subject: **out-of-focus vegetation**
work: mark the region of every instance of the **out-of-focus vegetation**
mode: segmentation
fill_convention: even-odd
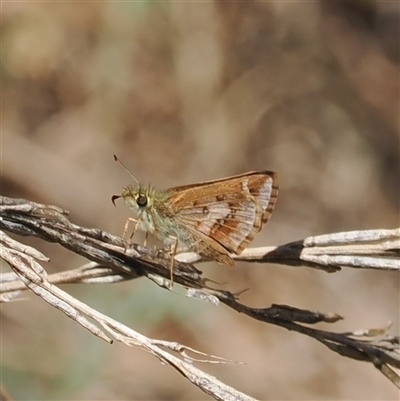
[[[255,245],[283,243],[311,235],[345,230],[395,227],[399,222],[399,5],[391,2],[216,2],[11,2],[2,4],[2,117],[1,138],[2,194],[60,206],[71,211],[71,221],[120,234],[129,212],[121,203],[115,210],[109,198],[132,180],[111,158],[116,153],[141,180],[163,188],[259,169],[273,169],[279,173],[281,190],[274,216],[256,240]],[[238,389],[260,399],[392,399],[399,395],[390,383],[370,366],[338,357],[308,338],[250,321],[223,308],[200,303],[162,290],[143,280],[123,285],[69,288],[77,297],[147,335],[180,342],[203,351],[242,361],[248,365],[202,367]],[[2,382],[13,396],[20,400],[197,399],[205,396],[148,354],[116,344],[110,347],[32,296],[26,301],[2,306]],[[399,329],[398,278],[391,273],[344,271],[331,275],[305,269],[238,264],[233,270],[211,263],[203,268],[209,277],[226,284],[232,292],[250,288],[241,298],[242,302],[261,307],[276,303],[343,314],[346,319],[336,327],[343,331],[384,325],[394,319],[394,332]],[[84,261],[52,244],[30,241],[53,259],[46,267],[52,272],[80,265]]]

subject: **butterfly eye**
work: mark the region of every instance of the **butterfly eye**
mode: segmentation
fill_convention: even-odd
[[[136,203],[137,203],[139,207],[145,207],[147,205],[148,201],[147,197],[143,195],[139,195],[137,199],[136,198]]]

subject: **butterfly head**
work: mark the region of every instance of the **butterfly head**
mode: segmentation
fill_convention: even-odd
[[[126,204],[131,210],[140,215],[147,209],[151,207],[153,202],[152,189],[151,187],[145,187],[141,185],[134,187],[130,185],[123,189],[121,195],[114,195],[111,199],[115,207],[115,201],[120,198],[123,198]]]
[[[137,183],[138,184],[137,188],[130,185],[124,188],[121,195],[114,195],[111,199],[114,205],[116,200],[122,197],[128,207],[139,215],[141,215],[152,204],[151,193],[152,191],[150,186],[146,187],[142,186],[136,178],[124,164],[120,161],[116,155],[114,155],[114,160],[120,164]]]
[[[134,212],[138,219],[138,228],[147,232],[154,233],[155,229],[154,213],[156,212],[154,205],[155,200],[155,190],[149,186],[142,186],[134,187],[130,185],[123,189],[121,195],[114,195],[111,199],[115,206],[115,201],[119,198],[123,198],[128,208]]]

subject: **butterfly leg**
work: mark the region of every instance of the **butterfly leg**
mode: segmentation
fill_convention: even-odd
[[[127,249],[129,247],[131,240],[133,236],[137,230],[139,226],[141,220],[140,219],[128,218],[125,224],[122,238],[126,241],[126,245],[125,249]],[[135,223],[134,230],[133,228],[132,232],[129,237],[127,241],[126,239],[126,235],[128,231],[130,223]]]
[[[178,243],[178,239],[175,237],[171,237],[173,236],[169,237],[175,242],[171,245],[170,254],[170,275],[171,289],[173,285],[173,271],[175,259],[174,258],[177,253]]]

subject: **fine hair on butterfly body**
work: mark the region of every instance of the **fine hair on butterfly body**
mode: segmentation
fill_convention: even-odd
[[[139,228],[147,233],[152,233],[173,249],[172,260],[179,244],[207,259],[215,260],[220,263],[233,266],[234,262],[229,254],[240,254],[253,239],[255,235],[269,219],[276,203],[278,192],[278,181],[276,172],[266,170],[250,172],[226,178],[175,187],[165,190],[161,190],[140,184],[133,175],[114,154],[115,160],[121,164],[137,182],[137,186],[129,185],[123,189],[121,195],[115,195],[111,198],[114,204],[116,199],[122,197],[127,205],[137,216],[136,225],[135,229]]]

